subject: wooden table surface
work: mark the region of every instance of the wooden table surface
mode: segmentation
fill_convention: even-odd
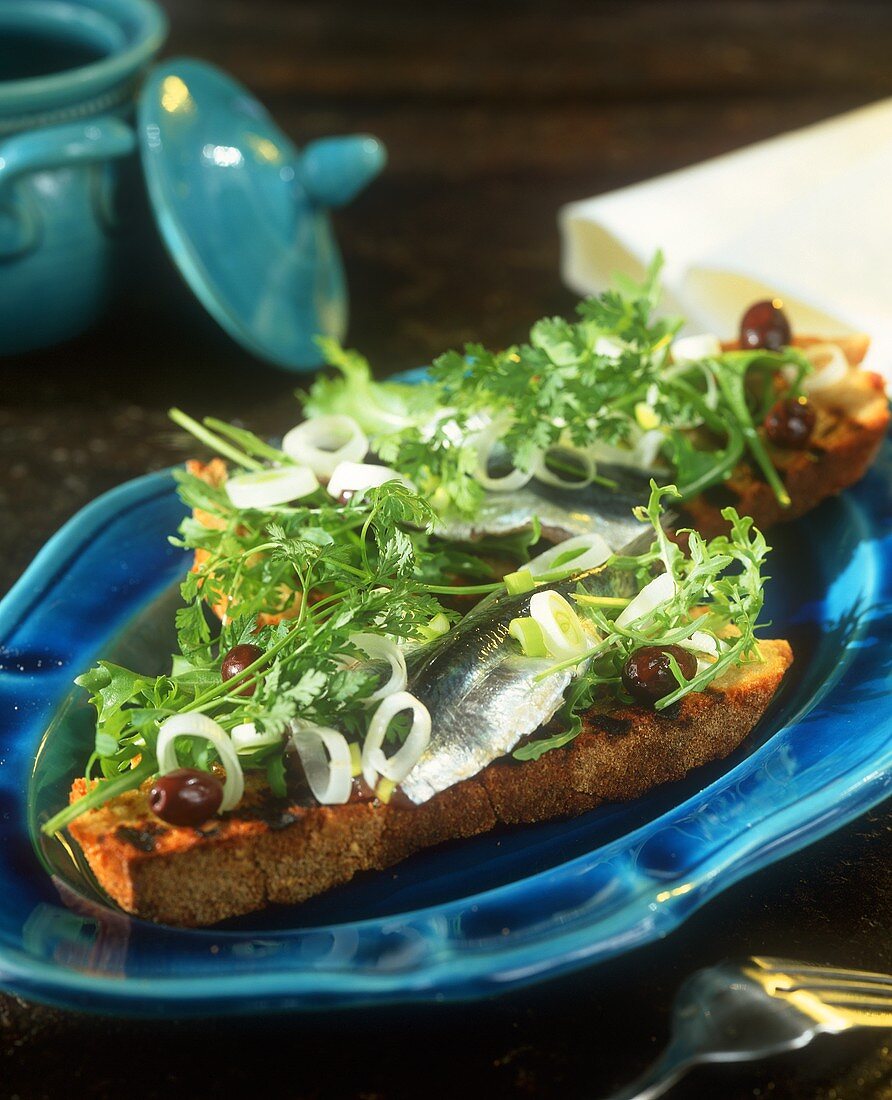
[[[572,310],[574,300],[559,284],[555,213],[562,203],[672,169],[892,93],[892,5],[884,3],[776,2],[509,2],[405,4],[380,0],[164,0],[173,26],[167,53],[201,55],[252,87],[298,144],[327,133],[366,131],[381,137],[390,151],[389,169],[354,205],[335,216],[354,302],[349,341],[365,350],[382,373],[413,366],[470,337],[499,345],[521,337],[537,316]],[[382,1098],[472,1095],[595,1098],[635,1074],[664,1041],[670,997],[688,972],[728,955],[771,953],[892,971],[889,804],[808,850],[733,887],[663,943],[566,980],[469,1008],[259,1021],[136,1024],[67,1014],[0,995],[0,1097],[197,1097],[259,1093],[269,1079],[280,1096]],[[13,582],[48,535],[96,494],[135,475],[182,460],[191,446],[165,419],[168,406],[242,420],[264,433],[277,433],[294,421],[293,377],[264,367],[215,331],[157,246],[146,250],[143,283],[98,330],[63,348],[4,364],[0,427],[0,595]],[[738,1070],[701,1071],[677,1089],[677,1097],[793,1097],[814,1100],[892,1097],[890,1035],[874,1034],[820,1043],[797,1055]]]

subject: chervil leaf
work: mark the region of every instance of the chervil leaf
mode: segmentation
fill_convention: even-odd
[[[192,602],[177,610],[175,619],[178,643],[182,654],[186,657],[194,659],[199,654],[206,654],[210,644],[210,629],[206,620],[203,605],[199,598],[195,597]]]
[[[294,684],[285,690],[285,695],[299,706],[307,706],[318,696],[322,693],[326,686],[327,680],[326,673],[318,669],[307,669]]]
[[[579,304],[577,321],[551,316],[533,324],[528,341],[494,352],[475,342],[435,358],[426,381],[400,391],[399,421],[370,426],[373,447],[380,458],[412,480],[440,516],[472,515],[485,493],[478,480],[477,434],[485,423],[503,424],[500,440],[509,461],[520,470],[532,471],[544,452],[570,445],[584,450],[617,448],[633,454],[648,430],[662,435],[656,450],[645,448],[688,498],[725,479],[747,452],[784,504],[787,494],[761,442],[758,426],[776,392],[782,367],[794,392],[810,365],[803,353],[789,347],[780,352],[730,352],[695,363],[672,363],[669,348],[681,321],[656,315],[662,257],[658,252],[641,282],[619,276],[612,288]],[[395,398],[389,384],[373,384],[367,363],[334,348],[332,358],[346,373],[345,391],[361,378],[360,402],[372,408]],[[335,408],[328,381],[314,385],[307,407],[313,411],[348,411],[343,399]]]

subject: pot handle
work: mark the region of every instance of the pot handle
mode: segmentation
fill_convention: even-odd
[[[11,190],[16,181],[29,174],[49,169],[93,164],[130,155],[136,149],[136,137],[131,127],[121,120],[113,117],[104,117],[88,121],[61,125],[20,134],[0,142],[0,258],[10,258],[30,249],[37,241],[37,227],[27,210],[11,202]]]
[[[62,125],[21,134],[0,142],[0,192],[21,176],[43,170],[80,164],[85,165],[128,155],[136,149],[136,139],[133,130],[122,120],[115,118],[101,118],[86,122]]]

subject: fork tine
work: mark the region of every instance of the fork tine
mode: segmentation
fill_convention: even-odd
[[[865,978],[833,978],[821,979],[810,976],[799,978],[794,974],[782,972],[771,975],[763,975],[768,985],[780,991],[810,990],[815,991],[825,990],[830,991],[866,991],[882,997],[892,998],[892,982],[877,981]]]
[[[892,997],[868,992],[840,990],[830,990],[826,991],[811,989],[802,989],[794,992],[808,993],[819,998],[826,1004],[836,1007],[872,1007],[877,1010],[892,1014]]]
[[[888,1003],[881,1007],[860,1002],[851,1004],[829,1005],[822,1001],[823,1006],[836,1013],[845,1023],[849,1027],[863,1027],[892,1029],[892,1012]]]
[[[863,980],[879,986],[892,986],[892,975],[875,972],[857,970],[848,968],[839,968],[816,966],[792,960],[773,957],[755,956],[750,960],[763,971],[779,973],[790,976],[801,976],[807,980],[812,979],[828,981],[840,981]]]
[[[888,1002],[892,1002],[892,984],[882,984],[863,980],[853,981],[846,981],[841,980],[827,982],[807,981],[795,982],[782,986],[778,984],[776,988],[783,991],[792,992],[799,990],[805,990],[828,996],[832,995],[863,994]]]
[[[753,957],[752,961],[758,969],[749,971],[771,996],[787,1001],[813,1018],[819,1019],[833,1031],[854,1026],[892,1027],[892,976],[862,971],[848,971],[825,967],[817,967],[788,960]]]

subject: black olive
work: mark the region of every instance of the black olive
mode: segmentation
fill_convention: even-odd
[[[154,782],[149,793],[149,806],[154,814],[171,825],[196,827],[202,824],[215,814],[221,805],[223,797],[223,785],[213,774],[195,769],[181,768],[158,777]]]
[[[747,309],[742,318],[740,328],[740,343],[742,348],[753,349],[761,348],[776,351],[791,343],[791,328],[787,317],[782,308],[780,299],[758,301]]]
[[[791,449],[801,449],[807,446],[816,424],[816,413],[805,397],[795,397],[778,401],[766,416],[764,423],[765,433],[770,442],[779,447]]]
[[[264,652],[260,647],[249,643],[245,643],[233,647],[225,656],[222,664],[221,675],[224,682],[229,680],[236,676],[262,657]],[[236,694],[247,696],[254,695],[256,686],[255,682],[247,682],[245,686],[237,690]]]
[[[697,660],[693,653],[677,645],[645,646],[634,651],[626,661],[622,671],[622,684],[635,701],[651,706],[676,690],[679,686],[671,670],[669,656],[673,656],[685,678],[689,680],[697,673]]]

